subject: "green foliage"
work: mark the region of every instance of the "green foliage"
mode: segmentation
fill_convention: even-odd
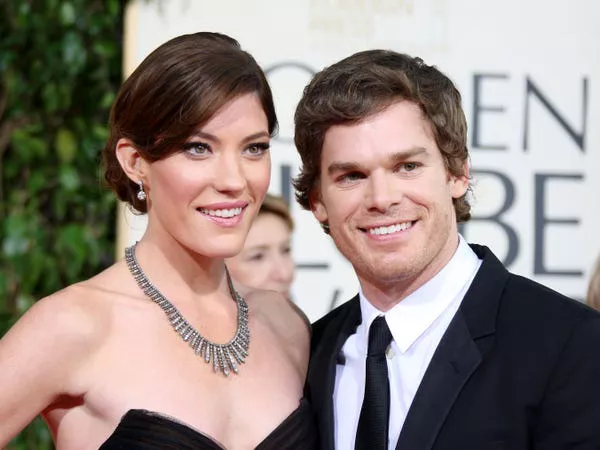
[[[101,186],[100,153],[107,135],[108,110],[121,81],[121,59],[123,0],[92,1],[84,0],[1,0],[0,5],[0,337],[38,299],[100,271],[113,262],[116,205],[113,194]],[[52,449],[50,436],[42,421],[38,419],[11,443],[9,449]]]

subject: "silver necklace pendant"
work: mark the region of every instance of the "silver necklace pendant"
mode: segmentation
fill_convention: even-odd
[[[179,311],[149,280],[139,265],[135,256],[135,244],[125,249],[125,260],[130,272],[143,293],[160,306],[174,329],[207,364],[212,362],[214,372],[222,372],[226,377],[232,372],[237,374],[239,365],[244,363],[248,353],[250,338],[250,334],[248,326],[248,308],[247,304],[240,294],[235,290],[228,272],[227,276],[229,288],[232,298],[237,302],[237,329],[233,338],[227,344],[216,344],[203,337],[182,315]]]

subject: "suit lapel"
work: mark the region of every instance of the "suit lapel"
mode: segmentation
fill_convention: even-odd
[[[502,291],[509,274],[487,247],[471,246],[483,262],[463,300],[460,308],[453,319],[436,350],[413,401],[402,429],[396,449],[431,450],[443,424],[462,388],[479,365],[493,343],[497,311]]]
[[[451,407],[463,386],[469,377],[481,362],[481,355],[470,334],[462,314],[458,313],[441,341],[418,389],[402,429],[396,448],[401,449],[421,450],[430,449]]]
[[[314,349],[309,368],[308,376],[309,394],[317,418],[321,440],[322,450],[334,450],[334,420],[333,393],[335,384],[336,368],[338,356],[347,338],[355,332],[356,328],[360,323],[361,317],[358,296],[355,296],[327,326],[326,330],[322,334],[318,343]]]

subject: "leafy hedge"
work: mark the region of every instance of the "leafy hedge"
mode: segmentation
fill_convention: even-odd
[[[100,171],[100,151],[107,136],[108,111],[121,82],[123,0],[90,1],[86,0],[1,0],[0,5],[0,336],[4,333],[33,302],[67,285],[89,277],[113,263],[116,203],[113,194],[102,186]],[[52,449],[49,433],[39,418],[10,444],[9,449]]]

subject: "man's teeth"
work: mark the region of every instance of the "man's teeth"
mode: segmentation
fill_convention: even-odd
[[[403,223],[397,224],[389,226],[383,227],[372,228],[368,229],[368,233],[376,235],[385,235],[402,231],[407,229],[412,226],[412,222],[405,222]]]
[[[242,213],[242,208],[223,209],[219,209],[215,210],[213,209],[199,208],[199,212],[212,216],[228,218],[233,217],[238,215]]]

